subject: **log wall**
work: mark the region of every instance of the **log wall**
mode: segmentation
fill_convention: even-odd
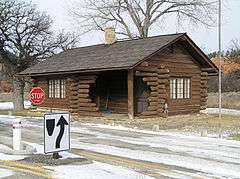
[[[207,89],[208,89],[207,85],[208,79],[208,73],[206,72],[202,72],[201,75],[201,89],[200,93],[201,97],[200,109],[203,110],[205,110],[207,107],[207,103],[208,93]]]
[[[70,112],[80,114],[78,115],[85,116],[100,116],[99,109],[97,105],[95,100],[91,97],[90,92],[90,87],[95,84],[97,77],[96,75],[81,75],[77,76],[69,78],[70,83],[69,96],[69,102]]]
[[[166,116],[165,109],[165,104],[167,101],[168,97],[167,93],[169,74],[169,70],[161,66],[154,67],[150,67],[146,68],[147,67],[143,64],[136,68],[137,72],[138,71],[137,75],[142,77],[144,82],[148,85],[150,89],[150,93],[147,99],[148,101],[148,106],[147,111],[142,112],[139,116],[145,117],[149,117],[160,116],[164,117]]]
[[[168,114],[171,115],[187,113],[195,113],[199,112],[200,108],[205,108],[207,99],[206,94],[207,93],[206,86],[206,73],[201,73],[200,67],[189,53],[183,46],[179,45],[175,45],[153,56],[148,60],[139,65],[139,66],[135,69],[139,71],[139,75],[143,75],[143,80],[147,82],[150,87],[151,91],[149,99],[148,98],[149,104],[148,110],[141,115],[146,116],[165,116],[164,109],[164,104],[167,103],[168,105]],[[170,78],[191,78],[191,99],[178,99],[176,100],[170,99]]]
[[[48,89],[48,78],[46,77],[39,77],[34,79],[34,86],[38,86],[42,88],[44,90],[45,94],[45,98],[44,102],[40,105],[38,106],[41,107],[49,108],[50,111],[50,108],[55,108],[68,109],[66,110],[70,109],[69,102],[69,97],[70,91],[69,91],[71,83],[67,78],[66,76],[62,76],[61,79],[67,79],[66,84],[66,97],[64,98],[49,98],[48,95],[49,94]],[[54,76],[50,79],[59,79],[55,76]]]

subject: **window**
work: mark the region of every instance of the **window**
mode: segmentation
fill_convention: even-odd
[[[171,79],[170,82],[170,98],[172,99],[176,99],[176,79]]]
[[[170,98],[173,99],[189,99],[190,97],[190,78],[174,78],[170,80]]]
[[[49,86],[48,85],[49,92],[49,98],[65,98],[66,96],[66,80],[64,79],[59,79],[55,80],[49,80],[49,84],[48,82]]]

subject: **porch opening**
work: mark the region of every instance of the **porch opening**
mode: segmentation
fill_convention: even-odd
[[[122,113],[127,114],[128,108],[128,103],[127,84],[127,71],[109,71],[105,72],[99,73],[96,83],[95,89],[91,89],[93,91],[95,90],[95,99],[96,103],[99,108],[100,112],[105,113],[117,113],[121,114]]]

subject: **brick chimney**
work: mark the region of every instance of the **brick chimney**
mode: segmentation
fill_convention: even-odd
[[[111,27],[109,27],[105,29],[105,44],[108,45],[113,44],[116,40],[115,32],[115,28]]]

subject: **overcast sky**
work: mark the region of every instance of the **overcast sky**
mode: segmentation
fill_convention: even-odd
[[[57,31],[61,29],[65,29],[68,31],[76,31],[76,26],[73,24],[75,23],[69,15],[65,7],[69,7],[69,2],[72,0],[32,0],[33,3],[37,4],[40,10],[45,11],[51,16],[54,21],[54,29]],[[231,40],[236,38],[240,40],[240,0],[222,0],[227,2],[227,8],[224,8],[224,12],[223,33],[222,37],[223,39],[223,49],[229,48]],[[190,37],[206,52],[210,52],[218,49],[218,32],[216,27],[209,29],[204,28],[190,29],[184,29],[184,32],[187,32]],[[90,33],[92,34],[87,34],[80,38],[80,46],[92,45],[93,44],[103,43],[104,39],[103,37],[103,33]],[[176,33],[176,27],[166,29],[162,30],[156,30],[153,35],[157,35],[171,33]]]

